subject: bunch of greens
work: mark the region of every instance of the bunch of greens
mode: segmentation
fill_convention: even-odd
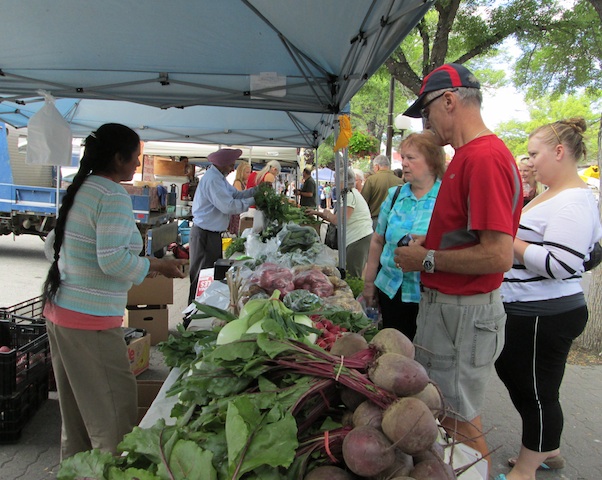
[[[281,227],[285,224],[290,222],[298,224],[312,224],[319,223],[313,216],[309,216],[300,208],[290,202],[285,195],[277,193],[269,183],[265,182],[257,186],[254,196],[256,208],[263,212],[268,224],[273,222],[277,224]]]
[[[76,478],[162,480],[233,480],[244,479],[280,480],[302,478],[308,466],[321,464],[339,454],[342,442],[349,429],[341,427],[343,409],[334,409],[340,402],[337,384],[356,390],[382,407],[393,402],[395,397],[370,382],[364,372],[372,358],[370,350],[366,350],[366,357],[342,358],[301,342],[275,339],[264,333],[232,343],[202,349],[197,360],[191,364],[190,375],[181,377],[168,394],[179,395],[179,402],[172,412],[177,424],[168,427],[162,418],[150,429],[135,428],[118,446],[125,453],[117,457],[97,450],[79,453],[62,462],[58,478],[64,480]]]
[[[231,257],[234,253],[241,252],[245,253],[245,246],[246,238],[242,237],[235,237],[226,249],[224,253],[225,258]]]

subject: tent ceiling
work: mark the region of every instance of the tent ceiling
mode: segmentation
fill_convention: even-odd
[[[32,0],[25,2],[2,1],[2,27],[0,36],[0,102],[29,105],[39,89],[50,91],[55,97],[130,102],[160,110],[153,116],[162,119],[178,107],[206,106],[273,111],[319,114],[310,121],[300,123],[309,129],[323,124],[324,130],[310,136],[298,135],[294,142],[299,146],[315,146],[336,119],[336,115],[385,60],[431,6],[434,0],[277,0],[185,0],[161,1],[107,0],[100,2],[85,0]],[[214,143],[226,143],[220,136],[227,129],[215,120],[213,124]],[[257,111],[247,125],[249,132],[254,123],[261,131],[262,115]],[[190,139],[199,135],[193,123],[181,127],[191,127]],[[129,125],[146,125],[152,122],[141,119]],[[286,142],[287,135],[283,134],[276,142]],[[299,132],[293,121],[289,131]]]

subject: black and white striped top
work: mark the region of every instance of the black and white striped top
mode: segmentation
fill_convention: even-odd
[[[530,243],[524,254],[524,265],[515,260],[513,267],[505,274],[501,290],[503,302],[531,302],[559,298],[581,293],[582,289],[580,282],[583,271],[583,261],[588,258],[594,243],[602,238],[602,232],[596,200],[589,188],[571,188],[563,191],[546,201],[528,208],[521,216],[517,238]]]

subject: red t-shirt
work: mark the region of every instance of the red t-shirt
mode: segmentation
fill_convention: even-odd
[[[453,159],[444,175],[424,244],[425,248],[437,250],[449,250],[467,248],[478,243],[478,231],[486,230],[502,232],[510,235],[514,238],[518,227],[522,205],[522,194],[521,179],[513,156],[501,140],[494,135],[488,135],[476,139],[457,149]],[[422,271],[421,280],[424,286],[451,295],[470,295],[490,292],[500,287],[503,279],[503,272],[493,274],[469,275],[435,271],[431,274]]]

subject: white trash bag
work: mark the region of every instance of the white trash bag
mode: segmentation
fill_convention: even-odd
[[[28,138],[26,162],[28,164],[67,166],[71,166],[72,150],[72,135],[69,124],[62,116],[55,106],[55,99],[50,93],[43,91],[37,92],[45,97],[45,105],[36,113],[31,118],[28,123]]]

